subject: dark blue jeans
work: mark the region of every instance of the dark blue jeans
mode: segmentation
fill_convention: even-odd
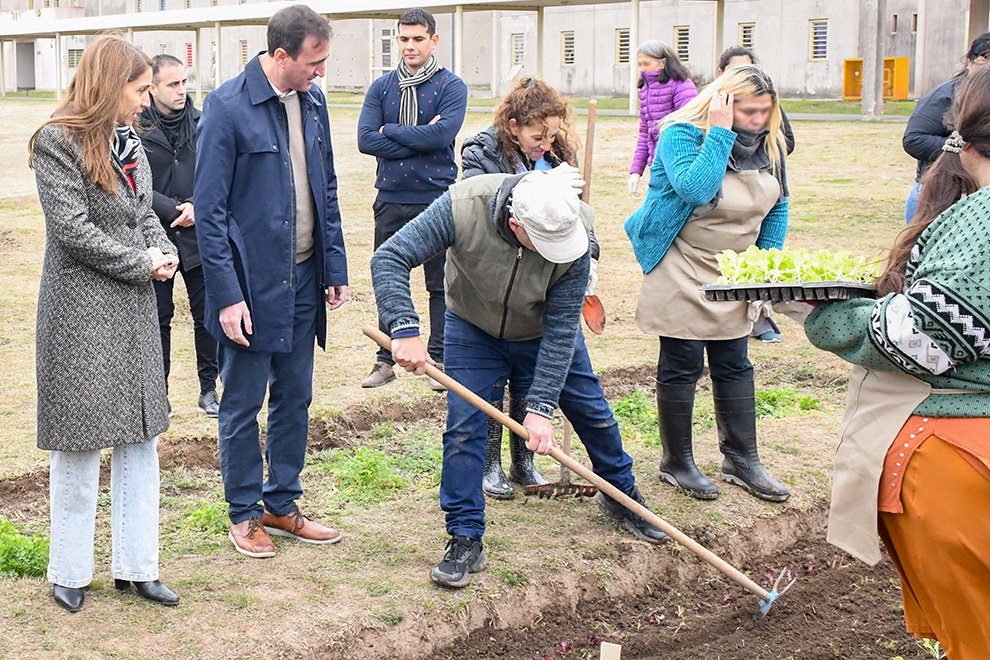
[[[457,395],[448,391],[447,429],[443,436],[443,461],[440,492],[441,508],[445,511],[447,532],[480,540],[485,530],[484,510],[485,504],[482,483],[487,445],[487,416]],[[532,382],[541,340],[509,341],[496,339],[447,310],[445,329],[445,372],[487,401],[501,393],[508,379],[511,397],[525,397]],[[592,463],[593,471],[627,494],[634,486],[631,457],[623,451],[620,432],[590,362],[583,335],[579,332],[567,378],[559,398],[560,411],[570,420],[577,435],[585,446]]]
[[[235,524],[262,514],[262,504],[275,515],[285,515],[302,492],[299,476],[304,464],[308,435],[308,408],[312,400],[314,352],[318,308],[323,302],[316,271],[316,259],[312,258],[295,267],[295,305],[291,352],[257,352],[220,344],[219,363],[224,390],[219,412],[219,444],[222,474],[230,520]],[[268,478],[265,482],[257,418],[267,390],[269,394],[265,458],[268,468]],[[256,324],[265,320],[253,319]]]

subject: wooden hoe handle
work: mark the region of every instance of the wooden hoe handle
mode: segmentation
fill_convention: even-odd
[[[554,446],[549,455],[562,465],[589,482],[636,514],[649,522],[743,588],[765,600],[777,599],[737,569],[701,545],[599,476]],[[527,441],[530,435],[526,428],[457,381],[428,363],[425,373],[492,418],[496,420]],[[391,339],[374,326],[364,325],[363,333],[387,350],[391,349]]]

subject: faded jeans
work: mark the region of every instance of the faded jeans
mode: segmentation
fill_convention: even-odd
[[[159,467],[156,437],[147,442],[114,447],[111,462],[112,574],[114,578],[139,582],[158,580],[159,542]],[[100,450],[78,452],[52,451],[50,458],[50,479],[51,533],[48,581],[65,587],[79,588],[92,583],[94,571],[94,541],[100,469]]]

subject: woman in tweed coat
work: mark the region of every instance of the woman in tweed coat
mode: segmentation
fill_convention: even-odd
[[[100,467],[100,449],[113,447],[111,487],[113,547],[112,571],[117,589],[128,590],[132,581],[141,597],[168,605],[178,604],[178,597],[158,581],[158,541],[159,485],[157,439],[169,424],[152,277],[162,281],[172,277],[179,261],[152,209],[151,171],[139,140],[131,127],[137,114],[148,105],[147,90],[151,82],[151,62],[141,51],[121,38],[103,37],[85,52],[63,103],[30,140],[31,158],[46,223],[46,250],[39,295],[37,330],[38,448],[51,451],[51,540],[48,573],[56,603],[72,612],[80,609],[94,570],[94,530]]]

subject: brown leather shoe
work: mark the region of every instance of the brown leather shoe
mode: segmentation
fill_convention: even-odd
[[[261,518],[255,516],[245,521],[231,525],[228,535],[229,539],[239,553],[255,558],[275,557],[275,549],[274,544],[262,525]]]
[[[310,544],[331,544],[340,541],[342,537],[338,531],[315,522],[305,517],[297,508],[293,508],[286,516],[275,516],[266,509],[261,520],[265,529],[269,534],[293,538]]]

